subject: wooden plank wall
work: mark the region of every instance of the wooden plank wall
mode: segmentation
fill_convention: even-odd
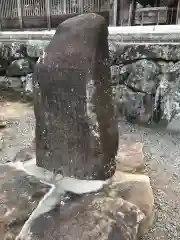
[[[0,0],[0,31],[13,30],[17,30],[48,29],[55,28],[62,22],[67,19],[85,12],[94,12],[98,13],[103,16],[106,20],[109,26],[109,10],[108,8],[109,4],[109,0],[80,0],[77,2],[70,0]]]
[[[1,21],[1,31],[19,30],[39,30],[48,29],[48,25],[47,18],[46,16],[23,16],[22,21],[22,29],[20,27],[19,19],[18,17],[14,18],[5,18],[2,20]],[[64,21],[70,18],[79,15],[74,13],[75,14],[68,14],[56,15],[50,16],[51,27],[52,29],[57,28],[58,25]],[[109,13],[108,11],[104,11],[102,12],[95,12],[98,14],[104,17],[109,27]]]
[[[150,8],[142,8],[136,9],[135,20],[135,25],[153,25],[166,24],[167,20],[168,7],[152,7]]]

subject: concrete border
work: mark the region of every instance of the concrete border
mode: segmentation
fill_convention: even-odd
[[[141,43],[145,42],[162,44],[171,42],[172,43],[180,43],[180,25],[159,25],[155,26],[141,26],[119,27],[112,27],[114,26],[109,27],[109,39],[113,39],[115,38],[120,42],[130,42],[134,43],[136,42]],[[0,32],[0,42],[28,42],[31,40],[50,40],[53,36],[55,32],[55,30],[47,31],[49,30],[46,30],[42,31],[8,31]]]

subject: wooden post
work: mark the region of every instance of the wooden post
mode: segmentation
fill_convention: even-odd
[[[64,0],[63,5],[64,3],[63,7],[63,11],[65,15],[67,12],[67,2],[68,1]]]
[[[81,15],[84,11],[84,1],[83,0],[79,0],[78,3],[78,10]]]
[[[114,0],[113,5],[113,25],[116,26],[117,24],[117,0]]]
[[[136,0],[132,0],[130,6],[129,11],[128,24],[129,26],[133,26],[134,24],[135,16],[136,4]]]
[[[117,15],[116,22],[116,26],[120,26],[119,25],[121,26],[121,17],[120,19],[121,13],[120,15],[121,7],[121,1],[117,1]]]
[[[22,15],[22,9],[21,0],[17,0],[17,7],[19,20],[20,28],[21,30],[23,28]]]
[[[129,26],[131,22],[130,19],[131,19],[132,5],[131,6],[132,1],[123,0],[119,0],[117,6],[117,25],[124,26]]]
[[[0,31],[2,31],[2,16],[0,16]]]
[[[100,12],[101,8],[101,0],[98,0],[98,12]]]
[[[51,15],[50,4],[50,0],[45,0],[46,9],[47,21],[47,26],[48,30],[51,30]]]
[[[177,10],[176,15],[176,24],[178,24],[179,26],[180,22],[180,0],[178,0]]]

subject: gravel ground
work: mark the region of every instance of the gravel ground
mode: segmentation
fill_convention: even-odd
[[[133,126],[124,122],[120,122],[120,141],[140,141],[144,143],[144,151],[146,159],[147,172],[150,177],[155,197],[156,210],[156,214],[155,223],[153,227],[143,239],[144,240],[156,239],[157,240],[175,240],[180,239],[180,214],[179,216],[180,208],[180,178],[179,174],[180,168],[180,133],[172,131],[165,129],[149,129],[135,125]]]
[[[146,157],[147,167],[147,171],[150,177],[155,196],[156,210],[157,208],[155,223],[153,227],[143,239],[144,240],[154,239],[155,240],[175,240],[180,239],[180,178],[179,174],[180,168],[180,132],[173,132],[166,129],[148,129],[135,125],[131,125],[122,121],[119,123],[120,133],[120,143],[124,141],[140,141],[144,142],[144,152]],[[4,135],[3,140],[2,148],[0,152],[0,161],[3,162],[10,161],[20,149],[28,146],[34,137],[34,123],[33,108],[29,104],[20,102],[12,101],[6,102],[0,102],[1,113],[8,118],[8,127],[0,131],[0,134]]]

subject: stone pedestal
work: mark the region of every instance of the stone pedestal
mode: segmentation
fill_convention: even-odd
[[[118,135],[117,124],[114,115],[112,100],[110,69],[108,65],[109,54],[108,47],[108,29],[104,18],[94,13],[90,13],[71,18],[59,25],[53,38],[38,61],[33,78],[34,83],[35,103],[34,107],[36,120],[36,151],[37,165],[49,170],[62,171],[65,176],[71,176],[82,179],[105,179],[113,175],[115,168],[115,157],[118,145]]]

